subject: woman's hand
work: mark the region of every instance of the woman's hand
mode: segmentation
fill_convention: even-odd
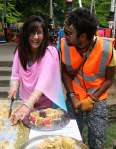
[[[17,121],[22,121],[26,115],[28,115],[31,110],[31,109],[26,106],[26,105],[23,104],[21,105],[17,108],[15,108],[17,109],[13,111],[11,115],[10,120],[13,126],[14,125],[15,125],[19,122]]]
[[[8,92],[8,98],[9,98],[13,97],[15,100],[17,91],[15,88],[11,87],[9,91]]]

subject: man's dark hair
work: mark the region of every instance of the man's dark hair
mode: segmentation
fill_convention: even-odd
[[[82,33],[86,33],[89,40],[91,40],[95,34],[97,29],[98,23],[98,22],[95,16],[92,14],[91,13],[88,9],[84,8],[78,8],[69,13],[66,19],[66,22],[68,26],[73,25],[77,32],[77,34],[78,36],[82,34]]]
[[[37,16],[33,15],[34,16],[31,16],[25,21],[23,25],[20,33],[20,37],[18,47],[18,51],[21,64],[25,70],[27,69],[27,65],[31,60],[32,62],[32,55],[31,57],[32,53],[31,48],[29,42],[29,36],[33,33],[37,32],[40,26],[41,28],[42,26],[44,37],[44,38],[40,46],[37,51],[36,55],[35,60],[39,60],[38,61],[44,56],[46,49],[48,45],[48,29],[47,25],[41,16]]]

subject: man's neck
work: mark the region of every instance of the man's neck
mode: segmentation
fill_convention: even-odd
[[[86,49],[85,47],[82,51],[83,53],[88,51],[89,50],[90,51],[94,48],[96,41],[97,38],[95,36],[90,42],[89,41],[86,47]]]
[[[86,48],[80,49],[78,49],[79,53],[83,56],[87,55],[87,57],[93,48],[94,48],[97,38],[96,37],[91,40],[93,41],[88,42],[85,47]]]

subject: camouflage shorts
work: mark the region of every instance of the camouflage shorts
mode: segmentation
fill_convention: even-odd
[[[86,112],[86,113],[84,112],[78,113],[76,119],[77,117],[77,122],[79,126],[80,124],[79,128],[81,128],[81,134],[82,132],[85,121],[87,123],[88,129],[88,144],[90,149],[99,149],[103,148],[105,132],[107,124],[107,113],[108,113],[106,101],[100,101],[96,103],[95,104],[94,109],[90,112]]]

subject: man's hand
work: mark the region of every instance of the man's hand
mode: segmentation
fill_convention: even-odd
[[[78,109],[82,110],[83,111],[87,111],[87,112],[92,110],[94,105],[95,101],[93,101],[91,97],[88,97],[82,100],[76,105]]]
[[[78,108],[78,104],[79,106],[81,102],[76,95],[71,97],[72,103],[74,108],[77,109]]]

